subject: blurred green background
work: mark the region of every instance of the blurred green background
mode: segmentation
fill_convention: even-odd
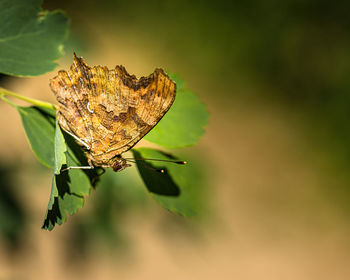
[[[185,219],[168,213],[147,196],[134,168],[117,177],[109,171],[104,182],[86,201],[84,209],[52,232],[41,231],[40,226],[50,189],[51,172],[41,166],[32,155],[16,112],[6,104],[1,103],[0,171],[1,181],[0,216],[0,279],[7,279],[97,279],[214,279],[350,279],[349,204],[350,130],[347,124],[350,104],[350,21],[348,15],[350,4],[342,1],[336,2],[311,0],[279,1],[183,1],[56,1],[44,2],[44,9],[63,9],[71,18],[71,31],[65,47],[65,55],[59,62],[61,70],[71,65],[73,51],[84,57],[89,65],[106,65],[111,68],[120,63],[137,76],[148,75],[158,66],[179,74],[206,105],[211,115],[206,134],[197,146],[186,149],[186,155],[201,163],[202,176],[197,182],[203,189],[207,207],[198,219]],[[55,71],[37,78],[9,79],[0,80],[3,86],[28,96],[55,102],[47,81],[55,75]]]

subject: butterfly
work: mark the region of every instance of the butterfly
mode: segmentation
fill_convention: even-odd
[[[54,78],[50,80],[50,86],[59,104],[57,111],[57,119],[61,128],[75,138],[76,142],[83,147],[89,163],[89,168],[100,167],[112,167],[115,172],[120,171],[131,165],[121,155],[129,150],[145,136],[161,119],[173,104],[176,94],[176,85],[162,69],[156,69],[151,75],[137,79],[134,75],[130,75],[123,66],[117,66],[111,70],[106,67],[99,66],[89,67],[83,59],[74,53],[73,63],[68,71],[60,70]]]

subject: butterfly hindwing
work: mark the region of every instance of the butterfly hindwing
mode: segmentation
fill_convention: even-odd
[[[61,127],[86,143],[91,148],[86,153],[96,166],[107,165],[110,159],[130,149],[155,126],[168,110],[174,101],[176,93],[176,85],[161,69],[157,69],[149,76],[138,79],[134,76],[128,74],[123,66],[118,66],[114,69],[110,70],[106,67],[97,66],[89,67],[82,58],[74,56],[74,62],[69,71],[59,71],[58,75],[50,81],[51,88],[55,92],[59,105],[57,115],[58,121]]]

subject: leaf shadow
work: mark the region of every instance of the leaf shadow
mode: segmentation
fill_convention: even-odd
[[[173,180],[167,170],[166,166],[159,166],[155,167],[150,163],[145,161],[137,160],[136,163],[140,174],[148,190],[152,193],[160,195],[179,197],[181,192],[180,189]],[[132,150],[135,158],[142,158],[141,154],[136,150]],[[155,170],[161,168],[166,172],[160,173]]]
[[[70,181],[71,182],[68,171],[64,171],[66,172],[61,172],[59,175],[55,174],[56,185],[57,187],[59,197],[63,198],[66,193],[68,194],[72,194],[71,193],[69,186]],[[62,168],[67,168],[67,165],[63,165]]]
[[[33,108],[39,112],[45,119],[47,119],[52,126],[55,127],[56,119],[56,111],[54,109],[50,109],[43,107],[35,106],[31,107]]]
[[[48,208],[46,215],[42,228],[45,229],[52,230],[56,224],[61,224],[65,221],[67,213],[69,213],[67,206],[76,203],[76,200],[83,200],[84,198],[83,196],[78,194],[71,191],[71,184],[72,184],[70,176],[69,171],[64,171],[64,172],[54,175],[52,184],[53,184],[52,188],[57,188],[58,195],[53,197],[53,203],[50,210]],[[80,169],[79,172],[83,172]],[[64,169],[66,166],[64,164]]]
[[[46,216],[44,222],[42,226],[42,229],[45,229],[52,230],[57,223],[59,224],[62,219],[63,219],[62,214],[60,210],[59,204],[58,197],[55,197],[54,200],[53,204],[51,209],[47,211]]]
[[[55,185],[51,187],[56,187],[58,192],[58,197],[54,197],[54,201],[51,209],[47,211],[46,217],[43,224],[42,228],[47,229],[51,229],[58,223],[59,225],[64,218],[64,213],[62,213],[60,205],[60,201],[59,199],[60,197],[62,201],[63,200],[65,195],[71,195],[69,184],[71,182],[68,171],[58,174],[54,174],[54,176],[52,184],[54,184]],[[63,167],[64,169],[68,166],[64,165]]]

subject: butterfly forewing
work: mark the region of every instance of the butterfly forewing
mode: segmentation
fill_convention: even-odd
[[[63,129],[76,136],[90,148],[86,153],[96,166],[108,165],[110,159],[130,149],[155,126],[169,109],[175,99],[176,91],[176,85],[161,69],[157,69],[149,76],[138,79],[134,76],[129,75],[123,66],[119,66],[111,70],[101,66],[89,67],[82,58],[74,56],[74,62],[69,71],[59,71],[58,75],[50,81],[50,86],[55,93],[59,104],[57,115],[58,122]]]

